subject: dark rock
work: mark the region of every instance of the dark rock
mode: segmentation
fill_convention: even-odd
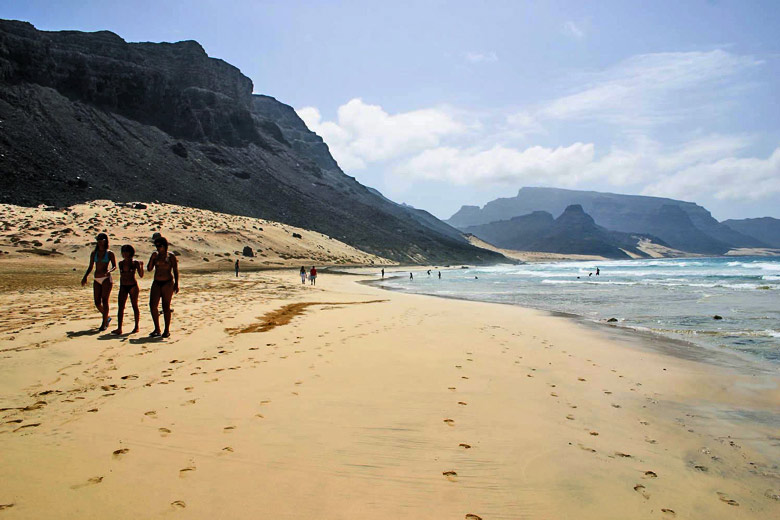
[[[171,151],[178,156],[183,158],[187,158],[188,157],[188,153],[187,149],[182,143],[178,142],[171,146]]]
[[[249,246],[245,246],[243,249],[242,253],[244,257],[254,257],[254,253],[251,247]]]
[[[718,315],[714,315],[713,318],[715,320],[722,320],[723,318],[722,316]]]
[[[295,238],[302,239],[302,235],[298,233],[292,233],[293,238]]]
[[[618,319],[613,317],[607,320],[608,323],[611,323],[618,322]]]
[[[140,203],[135,203],[133,206],[134,209],[147,209],[148,206],[146,204]]]

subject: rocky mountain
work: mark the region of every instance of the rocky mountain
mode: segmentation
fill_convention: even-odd
[[[559,217],[554,219],[549,212],[539,211],[507,220],[492,222],[488,224],[467,227],[462,230],[501,248],[522,251],[532,251],[603,256],[609,258],[631,258],[628,252],[641,257],[648,256],[637,247],[640,240],[647,239],[664,246],[668,245],[653,236],[641,234],[632,234],[608,230],[596,224],[593,218],[584,211],[581,205],[569,205]]]
[[[580,204],[587,213],[593,217],[595,223],[610,230],[632,233],[643,233],[655,235],[674,248],[689,252],[707,254],[722,254],[734,247],[767,247],[760,240],[742,233],[720,223],[704,208],[694,203],[665,198],[548,188],[526,187],[520,189],[517,196],[509,198],[500,198],[488,203],[482,208],[474,206],[464,206],[446,222],[460,229],[501,220],[508,220],[516,216],[529,214],[535,211],[547,211],[554,216],[559,215],[570,205]]]
[[[39,31],[27,22],[0,20],[0,202],[24,205],[67,205],[98,199],[121,201],[157,201],[284,222],[332,236],[363,250],[402,262],[487,262],[504,260],[500,254],[473,247],[448,226],[430,216],[391,202],[342,172],[320,137],[310,131],[290,107],[268,96],[254,95],[252,82],[231,64],[209,57],[197,42],[159,43],[128,43],[111,32]]]
[[[735,220],[733,219],[724,221],[721,223],[738,232],[752,237],[774,248],[780,248],[780,219],[769,217],[757,218],[741,219]]]

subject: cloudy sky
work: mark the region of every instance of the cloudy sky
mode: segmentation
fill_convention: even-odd
[[[513,196],[521,186],[549,186],[665,196],[695,201],[709,208],[717,219],[780,215],[780,1],[551,1],[306,1],[60,1],[2,0],[0,17],[28,20],[41,29],[113,30],[128,41],[199,40],[209,54],[234,64],[253,80],[256,92],[268,94],[294,107],[310,128],[322,136],[345,172],[399,202],[406,202],[446,219],[463,204],[481,205],[499,196]]]

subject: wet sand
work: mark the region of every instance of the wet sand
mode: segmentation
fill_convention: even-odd
[[[37,286],[0,291],[0,518],[280,518],[465,519],[566,518],[778,518],[780,514],[780,378],[777,373],[681,358],[645,342],[640,345],[570,319],[518,307],[402,294],[356,283],[361,277],[321,274],[315,287],[300,284],[296,270],[248,273],[236,280],[230,272],[182,275],[182,292],[174,298],[173,338],[166,341],[144,337],[151,329],[147,312],[142,308],[141,335],[116,337],[97,332],[99,317],[91,306],[91,289],[65,284],[50,289]],[[144,280],[141,301],[149,294]]]

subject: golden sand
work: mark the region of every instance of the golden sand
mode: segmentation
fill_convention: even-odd
[[[297,270],[247,273],[237,280],[227,268],[225,273],[183,274],[169,340],[146,338],[151,323],[144,308],[140,334],[117,337],[96,332],[101,318],[91,306],[91,289],[73,285],[0,292],[0,516],[4,519],[114,518],[471,519],[780,518],[780,479],[777,416],[780,395],[778,371],[735,368],[668,355],[646,341],[630,340],[559,317],[512,306],[458,301],[388,292],[321,271],[316,287],[301,284]],[[230,333],[273,320],[282,317],[263,332]],[[141,300],[148,294],[148,280],[143,280]]]

